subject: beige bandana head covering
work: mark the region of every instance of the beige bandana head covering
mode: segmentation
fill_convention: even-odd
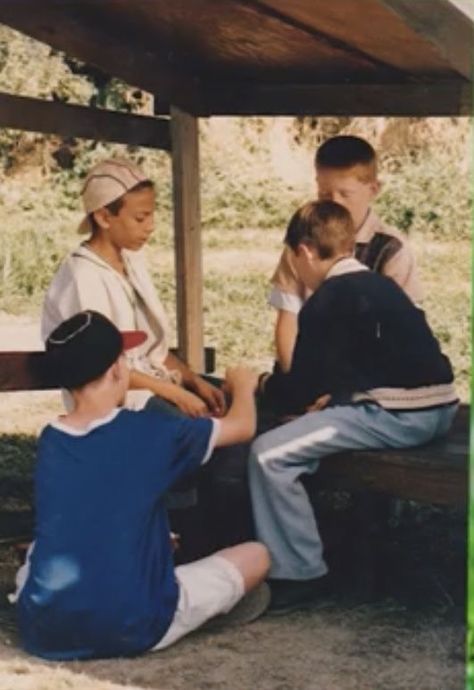
[[[79,226],[78,232],[82,234],[90,233],[92,229],[89,219],[89,214],[102,208],[121,197],[141,182],[150,180],[134,163],[124,159],[108,159],[99,163],[92,168],[86,177],[82,191],[83,206],[87,214]]]

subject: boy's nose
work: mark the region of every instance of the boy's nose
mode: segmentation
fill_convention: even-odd
[[[317,187],[317,196],[318,200],[323,201],[332,201],[334,202],[338,200],[335,197],[335,193],[331,191],[327,190],[321,190]]]

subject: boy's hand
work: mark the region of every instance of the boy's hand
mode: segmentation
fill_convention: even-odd
[[[174,532],[170,532],[170,539],[171,547],[173,551],[177,551],[179,549],[180,545],[180,535]]]
[[[207,416],[209,412],[207,405],[203,400],[193,393],[184,389],[177,385],[173,386],[173,392],[166,398],[171,402],[175,404],[183,413],[191,417],[198,417]]]
[[[305,409],[308,412],[320,411],[324,409],[329,403],[331,399],[331,394],[325,394],[316,399],[314,403],[313,403]]]
[[[212,415],[216,417],[222,417],[226,411],[226,403],[224,394],[222,390],[211,384],[199,376],[196,376],[192,386],[194,391],[206,404]]]
[[[231,394],[232,400],[228,413],[221,419],[215,441],[215,446],[225,446],[248,441],[254,436],[256,428],[256,413],[254,395],[258,380],[256,373],[244,366],[235,366],[227,369],[223,388]]]
[[[258,377],[256,373],[247,367],[240,365],[228,368],[226,371],[225,380],[226,387],[229,392],[232,393],[237,389],[248,388],[253,392],[256,390],[258,382]]]

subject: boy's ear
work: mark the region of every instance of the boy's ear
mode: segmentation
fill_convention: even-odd
[[[372,193],[372,198],[375,198],[379,193],[382,187],[382,186],[381,182],[377,179],[369,183],[370,188]]]
[[[319,255],[315,247],[304,243],[300,243],[297,247],[295,252],[298,257],[304,258],[308,261],[312,261],[316,257]]]
[[[100,228],[105,229],[109,228],[109,217],[110,213],[108,209],[102,208],[94,212],[93,211],[93,215],[94,219]]]
[[[112,366],[115,367],[114,374],[118,380],[122,381],[129,373],[129,369],[125,355],[123,352]]]
[[[116,360],[111,366],[108,370],[113,381],[116,382],[120,380],[122,374],[119,360]]]

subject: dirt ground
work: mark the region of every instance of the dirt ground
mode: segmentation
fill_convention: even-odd
[[[248,626],[219,633],[196,633],[167,651],[147,655],[131,660],[122,659],[62,664],[49,664],[29,658],[18,649],[14,635],[6,630],[4,623],[0,635],[0,689],[9,690],[107,690],[122,688],[152,688],[158,690],[379,690],[462,690],[464,670],[462,628],[458,622],[428,614],[417,616],[396,605],[364,606],[349,608],[333,603],[323,610],[291,614],[284,618],[264,618]]]
[[[356,556],[347,557],[347,540],[341,539],[350,520],[350,513],[335,509],[327,512],[328,533],[340,535],[333,546],[333,592],[315,608],[275,619],[267,616],[252,624],[215,633],[198,632],[166,651],[142,656],[138,658],[55,664],[33,659],[21,651],[16,634],[14,610],[7,602],[6,593],[12,589],[16,564],[12,545],[0,542],[0,690],[107,690],[151,688],[155,690],[395,690],[461,690],[464,686],[464,625],[465,519],[463,515],[444,510],[422,509],[412,504],[394,504],[386,545],[376,564],[376,587],[363,587],[372,575]],[[28,504],[31,494],[32,453],[36,431],[60,408],[57,395],[52,393],[4,394],[0,399],[0,482],[21,479],[25,484],[25,499],[3,500],[0,517],[5,525],[9,515],[17,526],[29,528],[31,517]]]
[[[123,688],[166,690],[372,690],[461,690],[464,686],[464,643],[463,606],[439,583],[434,569],[431,580],[421,577],[407,604],[398,596],[385,596],[364,604],[340,592],[321,602],[321,607],[277,618],[264,617],[252,624],[215,633],[197,632],[168,650],[135,658],[54,664],[31,658],[20,649],[16,631],[14,608],[6,602],[6,593],[12,589],[13,568],[5,555],[0,554],[3,581],[0,591],[0,690],[109,690]],[[439,588],[437,602],[426,603],[424,585],[429,589]]]

